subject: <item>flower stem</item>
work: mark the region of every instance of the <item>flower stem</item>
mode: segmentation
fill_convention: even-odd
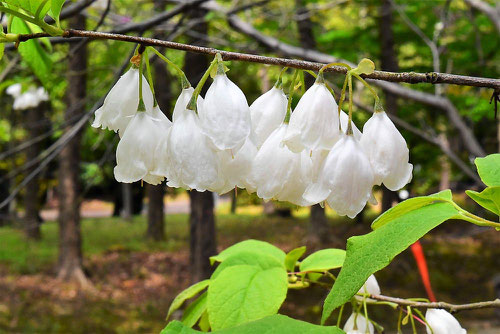
[[[363,83],[364,86],[368,88],[374,97],[376,101],[379,101],[379,99],[378,95],[374,89],[358,74],[354,72],[350,73]]]
[[[298,74],[299,70],[297,68],[294,72],[293,77],[290,83],[288,91],[288,99],[287,110],[285,119],[285,123],[288,123],[290,119],[291,113],[291,106],[294,92],[295,88],[295,83],[298,76]]]
[[[288,68],[289,67],[284,67],[281,71],[279,76],[275,84],[274,83],[274,87],[278,89],[282,89],[283,87],[282,77],[284,73],[285,73]]]
[[[352,102],[353,98],[352,93],[352,77],[350,73],[348,73],[347,76],[349,92],[349,109],[348,122],[346,134],[348,135],[352,135],[353,134],[352,127],[352,117],[353,107]]]
[[[142,85],[143,75],[143,59],[142,55],[140,55],[139,70],[139,100],[138,111],[145,111],[145,105],[143,99],[143,89]]]
[[[171,61],[160,52],[153,47],[148,47],[148,49],[152,50],[157,56],[171,66],[176,70],[181,81],[182,88],[185,89],[191,87],[191,85],[185,74],[182,70],[181,68]]]
[[[147,73],[147,77],[149,85],[150,86],[153,97],[153,101],[154,101],[153,107],[155,107],[159,104],[157,102],[154,88],[154,84],[153,80],[152,75],[150,64],[149,57],[147,49],[146,50],[144,53],[146,66]]]
[[[199,95],[204,84],[208,78],[213,69],[219,62],[217,55],[221,54],[217,54],[210,64],[210,65],[197,85],[187,106],[187,108],[196,112],[197,110],[197,99]]]

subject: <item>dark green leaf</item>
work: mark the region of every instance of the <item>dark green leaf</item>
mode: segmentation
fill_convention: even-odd
[[[477,203],[483,207],[496,214],[500,216],[500,187],[489,187],[480,192],[481,193],[474,191],[470,190],[466,190],[467,195],[471,198]]]
[[[306,250],[306,246],[301,246],[303,247],[296,248],[287,253],[285,259],[285,266],[287,270],[291,272],[294,271],[297,262],[300,257],[304,254]]]
[[[208,290],[208,308],[209,320],[212,330],[216,330],[233,327],[250,321],[259,319],[277,313],[286,296],[288,286],[287,273],[284,267],[275,267],[268,269],[264,269],[254,265],[236,265],[227,268],[221,272],[217,278],[210,283]]]
[[[213,264],[216,262],[222,262],[233,254],[238,252],[245,251],[257,253],[265,253],[273,256],[277,258],[283,264],[286,254],[282,250],[266,242],[261,241],[257,240],[249,239],[231,246],[221,252],[217,255],[210,258],[211,264]]]
[[[458,214],[457,210],[451,203],[434,203],[406,213],[393,220],[374,231],[365,235],[348,238],[347,247],[347,255],[339,275],[324,303],[322,318],[323,324],[335,309],[350,300],[355,293],[361,288],[370,275],[387,266],[393,258],[411,245],[436,226]]]
[[[181,319],[182,323],[189,327],[193,327],[203,314],[206,310],[207,306],[207,292],[205,292],[186,308]]]
[[[167,315],[167,319],[169,318],[172,313],[176,310],[180,308],[184,301],[193,297],[204,289],[209,285],[210,281],[210,280],[207,279],[199,282],[191,286],[184,290],[176,296],[172,303],[170,307]]]
[[[475,163],[477,167],[478,173],[481,179],[486,185],[491,187],[496,186],[500,186],[500,153],[492,154],[487,156],[483,158],[476,158]]]
[[[321,326],[293,319],[283,315],[276,314],[232,328],[221,330],[217,330],[212,333],[221,334],[342,334],[346,332],[334,326]],[[166,328],[162,330],[161,334],[196,334],[200,332],[187,327],[180,322],[176,321],[172,321]]]
[[[452,192],[448,189],[437,193],[426,196],[416,197],[408,199],[402,202],[388,210],[374,220],[371,226],[373,230],[377,229],[391,221],[411,211],[442,200],[448,201],[452,200]]]
[[[346,251],[341,249],[324,249],[311,254],[307,257],[301,262],[299,267],[301,272],[306,271],[324,271],[341,267],[343,265],[346,255]]]

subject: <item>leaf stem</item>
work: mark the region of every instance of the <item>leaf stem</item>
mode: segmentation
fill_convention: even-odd
[[[148,82],[153,96],[153,100],[154,102],[153,107],[156,107],[158,104],[156,98],[154,86],[150,64],[148,52],[147,48],[144,53],[146,66],[147,76]]]
[[[171,61],[165,56],[160,52],[153,47],[148,47],[148,49],[152,50],[157,56],[171,66],[176,70],[181,81],[182,88],[185,89],[191,87],[191,85],[185,74],[182,70],[181,68]]]

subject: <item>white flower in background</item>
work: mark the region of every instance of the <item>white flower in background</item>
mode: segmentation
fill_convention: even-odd
[[[369,277],[363,286],[359,289],[358,293],[364,294],[379,295],[381,294],[381,290],[376,279],[374,275],[370,275]],[[361,301],[364,299],[366,300],[370,300],[371,301],[372,299],[365,297],[356,295],[355,298]]]
[[[460,324],[455,317],[445,310],[441,309],[429,309],[426,311],[425,318],[429,325],[426,328],[428,334],[466,334],[468,330],[462,328]],[[429,327],[430,326],[432,328],[432,332]]]
[[[132,119],[124,132],[117,147],[116,156],[117,165],[114,169],[114,174],[117,181],[125,183],[131,183],[142,179],[147,182],[154,185],[161,183],[164,177],[151,175],[150,172],[154,167],[155,161],[155,148],[159,141],[164,130],[159,122],[154,120],[147,112],[139,112],[132,117]]]
[[[241,149],[233,157],[229,151],[221,151],[217,153],[220,160],[219,180],[216,186],[212,190],[220,194],[226,193],[236,187],[246,189],[250,192],[254,192],[255,190],[249,182],[248,179],[251,171],[252,163],[257,153],[257,148],[250,138],[248,137]]]
[[[325,85],[321,80],[317,80],[304,94],[299,101],[294,111],[291,115],[287,132],[285,136],[284,141],[288,148],[294,152],[300,152],[305,149],[308,151],[326,149],[331,149],[335,143],[339,138],[339,123],[338,108],[334,98]]]
[[[163,156],[161,163],[163,169],[154,171],[155,174],[162,173],[167,176],[167,186],[180,187],[202,191],[209,189],[218,181],[219,163],[216,152],[212,150],[208,139],[204,134],[201,129],[200,121],[197,114],[193,110],[185,109],[177,115],[176,120],[174,121],[163,147],[159,146],[159,149],[165,149],[167,154]]]
[[[19,97],[21,95],[22,91],[22,85],[19,83],[17,83],[10,86],[6,89],[6,93],[10,95],[15,98]]]
[[[166,132],[172,125],[172,123],[159,107],[157,104],[150,113],[149,111],[150,116],[153,118],[154,122],[155,120]]]
[[[333,209],[340,215],[346,215],[353,218],[361,211],[370,197],[373,184],[373,173],[368,159],[353,135],[342,135],[342,137],[335,145],[327,156],[320,169],[317,182],[310,185],[304,194],[304,199],[309,202],[318,203],[326,200],[329,205]]]
[[[250,107],[252,130],[252,136],[258,148],[260,148],[269,135],[282,124],[286,116],[288,100],[282,89],[274,87],[267,92],[256,99]]]
[[[21,84],[15,84],[8,87],[6,91],[10,95],[14,97],[13,110],[23,110],[33,108],[39,106],[41,102],[48,101],[49,97],[47,91],[42,87],[36,88],[31,86],[26,92],[22,93],[22,89]]]
[[[174,108],[172,115],[172,120],[175,121],[177,117],[177,114],[181,113],[185,110],[189,103],[191,98],[194,91],[194,87],[188,87],[190,88],[186,88],[182,89],[181,93],[177,99]],[[200,96],[198,96],[197,101],[197,110],[201,110],[203,102],[203,98]]]
[[[362,314],[358,313],[352,313],[344,325],[343,330],[348,334],[363,334],[367,333],[374,334],[374,327],[372,323],[368,321]]]
[[[363,128],[363,134],[360,143],[369,158],[374,174],[374,184],[380,185],[382,182],[389,189],[394,191],[398,190],[411,181],[413,165],[409,163],[409,151],[405,140],[385,112],[375,112],[371,118],[366,122]]]
[[[217,74],[207,92],[203,103],[203,107],[199,111],[199,115],[204,132],[209,138],[217,150],[230,150],[234,156],[244,143],[249,134],[251,129],[250,112],[246,98],[244,94],[239,87],[235,84],[224,74]]]
[[[273,198],[283,201],[288,201],[297,205],[306,205],[311,204],[302,199],[302,194],[311,180],[312,168],[312,161],[308,153],[304,152],[300,153],[294,153],[287,148],[282,142],[287,129],[287,124],[283,124],[268,137],[259,150],[252,164],[252,170],[250,174],[249,180],[253,188],[257,189],[257,195],[267,201]]]
[[[109,129],[122,134],[134,115],[136,114],[139,102],[139,70],[133,66],[123,75],[112,88],[106,97],[102,106],[95,111],[95,119],[92,126],[96,128],[100,127]],[[143,101],[147,112],[153,110],[153,96],[147,80],[143,76],[142,81]]]

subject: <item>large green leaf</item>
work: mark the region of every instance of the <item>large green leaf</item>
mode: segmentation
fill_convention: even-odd
[[[51,2],[51,6],[50,11],[51,15],[57,23],[58,27],[59,25],[59,18],[62,7],[65,1],[66,0],[52,0]]]
[[[374,220],[371,226],[373,230],[377,229],[391,221],[411,211],[439,201],[452,201],[452,192],[448,189],[437,193],[426,196],[416,197],[408,199],[402,202],[388,210]]]
[[[191,286],[184,290],[176,296],[172,303],[170,307],[167,315],[167,319],[169,318],[172,313],[173,312],[181,307],[184,302],[185,301],[193,297],[204,289],[209,285],[210,281],[210,280],[207,279],[199,282]]]
[[[346,258],[339,275],[324,303],[322,318],[323,324],[335,309],[348,301],[362,286],[370,275],[387,266],[393,258],[419,239],[428,232],[446,220],[451,218],[458,214],[457,210],[451,203],[434,203],[406,213],[393,220],[368,234],[349,238],[347,242],[347,251]]]
[[[478,173],[481,179],[486,185],[491,187],[496,186],[500,186],[500,153],[492,154],[487,156],[483,158],[476,158],[475,163],[477,167]]]
[[[303,246],[294,249],[287,253],[285,259],[285,266],[287,270],[291,272],[294,271],[296,264],[298,260],[305,252],[307,247]]]
[[[302,334],[343,334],[345,332],[335,326],[321,326],[293,319],[283,315],[277,314],[262,319],[246,323],[237,327],[214,331],[213,333],[220,334]],[[196,334],[203,333],[185,326],[180,322],[174,321],[161,331],[161,334]]]
[[[475,191],[470,190],[466,190],[467,195],[473,199],[477,203],[483,207],[500,216],[500,187],[488,187],[479,193]]]
[[[343,265],[346,255],[346,251],[341,249],[324,249],[318,251],[311,254],[307,257],[301,262],[299,267],[301,272],[308,271],[324,271],[341,267]]]
[[[225,269],[218,275],[216,279],[211,281],[208,290],[208,307],[209,321],[212,329],[215,330],[233,327],[250,321],[259,319],[277,313],[286,296],[288,286],[287,273],[284,267],[274,267],[266,269],[253,265],[235,265]]]
[[[5,2],[13,6],[23,9],[30,13],[34,16],[37,12],[39,13],[38,17],[43,18],[48,11],[51,7],[51,0],[9,0]]]
[[[182,323],[189,327],[193,327],[203,314],[206,310],[207,306],[207,292],[204,292],[203,294],[187,307],[183,314],[182,319],[181,318]]]
[[[210,258],[212,264],[216,262],[222,262],[229,257],[234,254],[243,251],[258,253],[265,253],[273,256],[281,262],[285,262],[284,261],[286,254],[280,249],[275,246],[265,242],[253,239],[249,239],[238,243],[229,247],[217,255]]]
[[[237,265],[254,265],[264,270],[277,267],[285,269],[285,265],[284,262],[280,262],[277,258],[269,254],[265,253],[256,253],[247,251],[235,252],[221,263],[219,265],[212,275],[211,278],[212,280],[216,278],[222,271],[229,267]]]
[[[36,39],[32,39],[25,42],[20,43],[18,50],[23,59],[31,68],[35,74],[46,87],[49,79],[49,75],[52,66],[52,62],[49,56],[44,50],[41,45]],[[18,18],[13,18],[11,28],[12,33],[31,33],[32,31],[25,22]]]

